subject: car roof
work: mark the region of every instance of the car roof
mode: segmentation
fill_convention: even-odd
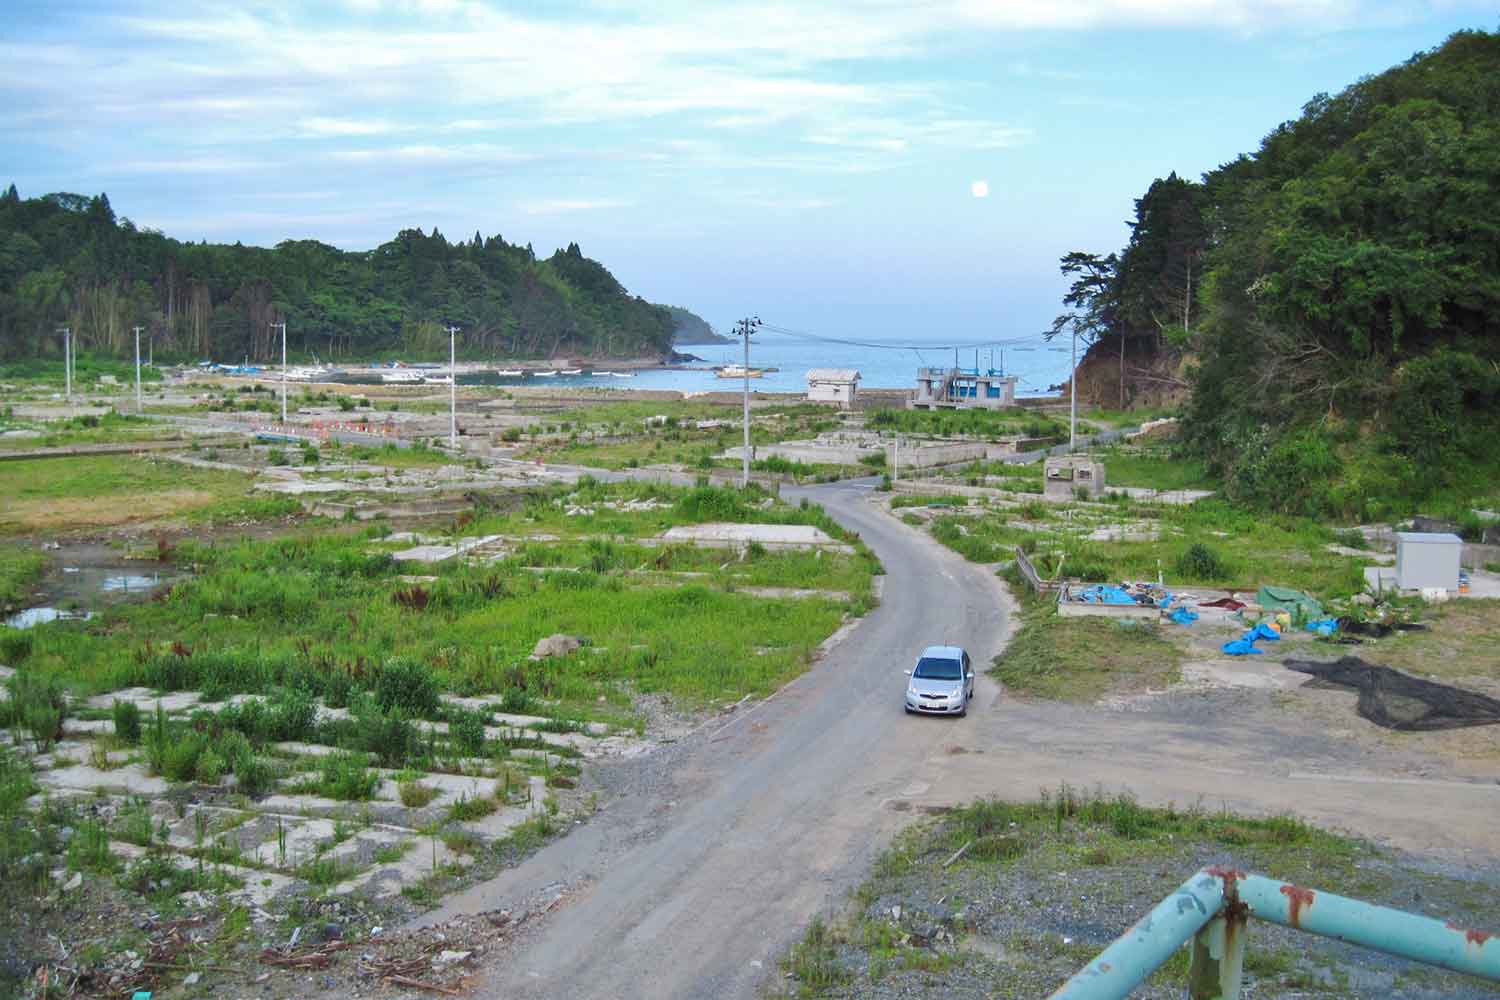
[[[920,655],[923,658],[956,659],[962,659],[965,653],[962,647],[946,645],[934,645],[925,648]]]

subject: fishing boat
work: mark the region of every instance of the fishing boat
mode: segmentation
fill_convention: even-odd
[[[546,371],[536,371],[532,373],[533,376],[538,377],[553,377],[559,374],[557,370],[550,370]]]
[[[736,364],[730,364],[715,369],[715,373],[718,378],[728,379],[759,378],[764,376],[764,370],[753,368],[747,369],[744,365]]]
[[[559,374],[566,376],[572,376],[581,375],[584,371],[581,369],[566,369],[560,371]]]
[[[515,369],[503,369],[495,371],[495,376],[505,378],[515,378],[522,377],[526,374],[523,370]]]
[[[300,382],[324,382],[335,373],[332,369],[322,366],[303,366],[288,369],[285,376],[287,381]]]
[[[403,369],[398,369],[381,372],[381,381],[386,384],[409,385],[423,383],[423,377],[419,372]]]
[[[422,381],[426,384],[436,384],[447,385],[453,382],[453,376],[446,374],[423,375]]]

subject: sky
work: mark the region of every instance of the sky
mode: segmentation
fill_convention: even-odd
[[[117,214],[177,238],[262,245],[311,237],[347,249],[372,249],[404,228],[438,229],[451,239],[499,234],[544,256],[574,240],[639,296],[692,308],[720,329],[742,316],[829,335],[935,342],[1029,335],[1048,326],[1064,289],[1056,261],[1071,249],[1107,252],[1124,246],[1134,199],[1169,171],[1193,178],[1245,152],[1318,92],[1332,92],[1440,43],[1456,29],[1497,27],[1494,4],[1453,0],[788,0],[782,3],[425,0],[159,4],[11,1],[0,28],[0,184],[14,180],[23,195],[107,192]]]

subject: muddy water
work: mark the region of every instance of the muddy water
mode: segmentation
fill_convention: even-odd
[[[67,544],[48,553],[50,563],[33,600],[33,605],[6,618],[4,623],[11,628],[27,628],[53,621],[86,619],[107,607],[125,602],[143,600],[160,587],[171,583],[185,575],[168,564],[161,564],[153,560],[130,559],[119,549],[95,543]]]

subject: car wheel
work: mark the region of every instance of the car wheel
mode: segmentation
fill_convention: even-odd
[[[913,710],[908,706],[904,707],[905,714],[909,715],[913,714]]]

